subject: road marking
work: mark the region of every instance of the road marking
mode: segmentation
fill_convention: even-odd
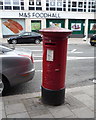
[[[32,50],[32,52],[37,52],[38,51],[42,52],[44,50]]]
[[[74,49],[70,52],[72,53],[77,53],[75,54],[80,53],[84,53],[82,52],[76,52],[77,50],[78,49]]]
[[[73,53],[78,49],[74,49],[70,52]]]
[[[33,57],[43,57],[41,56],[34,56],[33,54]]]
[[[42,72],[42,70],[35,70],[35,72]]]
[[[90,59],[94,59],[94,57],[67,57],[67,60],[77,60]]]
[[[67,60],[78,60],[91,59],[95,59],[95,57],[67,57]],[[33,61],[37,63],[38,62],[42,62],[44,60],[35,60]]]

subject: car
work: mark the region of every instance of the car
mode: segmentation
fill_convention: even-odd
[[[42,40],[42,35],[40,33],[32,32],[24,32],[22,33],[17,36],[11,37],[7,39],[8,43],[11,44],[17,44],[20,43],[18,44],[25,43],[31,43],[40,44],[40,43]]]
[[[32,53],[28,52],[30,53],[23,52],[16,50],[14,50],[2,45],[0,45],[0,67],[1,65],[0,70],[0,94],[5,95],[6,95],[6,93],[9,89],[9,88],[17,85],[28,81],[33,79],[35,73],[34,62],[32,55]]]
[[[91,35],[90,42],[91,46],[92,46],[96,45],[96,35],[95,33],[92,37]]]

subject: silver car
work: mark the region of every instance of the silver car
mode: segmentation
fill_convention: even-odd
[[[11,87],[16,85],[19,84],[26,82],[30,80],[32,80],[32,79],[34,76],[35,71],[34,66],[33,58],[31,52],[30,54],[15,50],[9,48],[4,46],[0,45],[0,90],[1,92],[3,87],[4,88],[2,94],[3,95],[5,95],[7,90],[8,90],[10,86],[11,86]]]

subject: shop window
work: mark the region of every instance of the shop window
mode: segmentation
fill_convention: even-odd
[[[13,6],[13,10],[20,10],[20,6]]]
[[[38,32],[39,32],[39,31],[41,28],[41,21],[38,20],[34,21],[32,19],[31,24],[31,31]]]
[[[13,8],[10,6],[5,6],[5,10],[11,10]]]
[[[29,0],[29,5],[34,5],[34,0]]]
[[[29,7],[29,10],[35,10],[35,7]]]

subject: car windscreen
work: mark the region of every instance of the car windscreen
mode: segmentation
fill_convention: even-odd
[[[40,34],[38,33],[32,32],[31,35],[34,36],[40,36]]]
[[[0,51],[3,52],[9,52],[13,50],[9,48],[4,46],[0,45]]]

